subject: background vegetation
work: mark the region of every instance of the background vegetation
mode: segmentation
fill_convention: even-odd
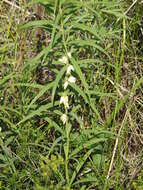
[[[105,0],[52,0],[14,1],[0,0],[0,111],[0,190],[33,190],[88,190],[99,189],[122,190],[126,189],[139,190],[143,189],[143,152],[142,148],[143,142],[143,95],[143,25],[143,1],[137,0],[133,1]],[[71,71],[66,72],[70,65]],[[68,87],[64,87],[67,80]]]

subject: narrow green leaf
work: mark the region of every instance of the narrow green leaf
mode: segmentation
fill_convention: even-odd
[[[121,12],[119,9],[116,9],[112,10],[114,9],[110,10],[102,9],[102,12],[105,13],[116,16],[116,17],[123,18],[126,16],[122,13]]]
[[[98,184],[98,179],[96,177],[92,177],[91,176],[82,178],[81,179],[76,181],[73,185],[73,186],[78,184],[85,183],[83,184],[87,183],[87,184],[91,182],[94,183]]]
[[[91,27],[87,25],[79,23],[70,23],[70,25],[73,25],[73,28],[77,28],[81,30],[90,32],[92,34],[98,39],[101,41],[103,41],[103,40],[99,34],[97,32],[95,27]]]
[[[88,103],[88,99],[85,93],[84,94],[84,89],[83,91],[80,87],[73,83],[68,84],[78,93],[79,96],[80,94],[81,98],[82,96],[84,100],[87,104]]]
[[[65,72],[67,67],[66,66],[62,68],[61,71],[60,70],[54,82],[54,84],[52,92],[52,104],[54,101],[55,93],[58,86],[59,82],[62,78]]]
[[[73,151],[70,155],[69,157],[70,159],[74,156],[78,154],[83,148],[89,148],[90,146],[98,144],[105,141],[107,139],[103,138],[94,138],[90,140],[89,141],[84,143],[74,150]]]
[[[12,73],[8,75],[3,77],[4,78],[0,79],[0,86],[1,86],[6,82],[8,81],[6,80],[10,80],[13,75],[14,77],[14,73]]]
[[[6,157],[2,154],[0,154],[0,160],[4,162],[6,161]]]
[[[60,137],[56,139],[53,143],[48,152],[48,156],[50,156],[50,154],[54,151],[55,145],[56,147],[61,140],[62,142],[62,137]]]
[[[36,3],[34,4],[40,3],[44,5],[48,5],[50,3],[55,1],[52,0],[31,0],[31,4],[32,4]]]
[[[53,120],[47,117],[43,119],[48,122],[51,126],[52,127],[56,128],[54,129],[58,131],[64,136],[64,132],[60,126]]]
[[[89,88],[84,76],[80,68],[80,67],[74,58],[71,58],[71,60],[76,72],[80,79],[83,85],[86,90],[86,93],[89,94],[88,88],[89,90]]]
[[[44,105],[39,108],[31,113],[27,116],[26,116],[18,123],[17,123],[16,127],[17,126],[32,118],[37,115],[41,115],[41,113],[53,107],[53,103],[49,103],[49,104]],[[54,106],[59,105],[59,101],[56,101],[54,104]]]
[[[14,136],[10,136],[12,137],[7,138],[5,142],[5,146],[7,146],[12,143],[15,137]]]
[[[108,93],[102,92],[91,90],[89,91],[90,95],[95,95],[101,97],[108,97],[115,98],[117,97],[113,94],[115,93]]]
[[[110,57],[106,51],[100,46],[95,43],[95,40],[90,40],[92,39],[84,40],[78,39],[76,40],[68,42],[71,44],[74,44],[78,46],[91,46],[95,48],[106,55],[110,60]]]
[[[36,28],[38,27],[45,28],[46,25],[46,28],[48,24],[49,25],[51,26],[51,22],[47,20],[38,20],[36,21],[29,21],[28,23],[19,25],[18,29],[19,27],[20,30],[23,29],[25,29],[37,27]]]
[[[83,157],[82,159],[78,164],[74,172],[73,173],[70,183],[71,186],[74,181],[80,170],[86,161],[93,151],[93,149],[90,149]]]
[[[43,85],[31,83],[16,83],[13,85],[18,86],[22,86],[34,88],[41,89],[43,88]]]
[[[47,91],[51,88],[53,87],[54,83],[53,81],[52,83],[48,84],[42,88],[38,94],[37,93],[37,97],[36,95],[35,97],[31,102],[28,107],[26,111],[27,112],[36,101]]]
[[[7,124],[8,124],[8,125],[11,129],[14,128],[15,128],[15,126],[9,119],[2,117],[0,117],[1,120]]]

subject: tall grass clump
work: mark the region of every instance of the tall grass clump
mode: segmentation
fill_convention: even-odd
[[[14,10],[14,5],[8,15],[4,15],[5,9],[10,5],[5,5],[4,2],[0,2],[1,10],[4,16],[0,18],[1,25],[5,23],[0,32],[2,34],[0,52],[0,63],[1,71],[0,86],[1,90],[0,95],[0,100],[1,104],[0,111],[0,188],[17,190],[24,189],[49,190],[55,190],[120,189],[124,189],[130,185],[121,173],[124,169],[122,156],[120,152],[121,149],[126,152],[126,147],[122,148],[123,139],[128,140],[127,134],[130,129],[128,126],[132,125],[131,113],[134,108],[134,99],[141,87],[143,80],[142,76],[134,77],[130,85],[126,86],[125,84],[128,79],[124,73],[126,73],[125,63],[129,60],[133,51],[128,49],[131,43],[130,33],[132,22],[129,20],[125,10],[128,5],[124,2],[117,0],[34,0],[17,4]],[[135,106],[138,110],[139,113],[141,109]],[[17,19],[14,17],[17,13]],[[137,185],[135,181],[133,185]]]

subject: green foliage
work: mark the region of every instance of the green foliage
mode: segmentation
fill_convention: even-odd
[[[143,180],[142,176],[139,176],[137,180],[135,180],[132,184],[132,189],[135,190],[141,190],[143,187]]]
[[[124,63],[129,60],[124,55],[128,53],[126,47],[132,44],[128,30],[134,26],[131,32],[134,38],[138,39],[135,32],[137,27],[141,26],[140,10],[137,16],[137,22],[130,21],[129,29],[127,23],[128,19],[124,13],[125,2],[115,0],[31,0],[28,5],[31,15],[29,15],[22,21],[23,8],[18,9],[15,17],[15,12],[11,11],[3,18],[0,17],[0,24],[4,26],[0,29],[0,33],[2,34],[0,50],[0,130],[0,189],[13,190],[27,189],[46,190],[63,190],[118,189],[124,189],[124,182],[120,185],[121,170],[122,158],[117,148],[117,154],[115,160],[115,168],[113,168],[111,179],[108,181],[107,176],[112,155],[114,139],[119,138],[115,135],[118,131],[120,127],[128,126],[128,117],[131,121],[129,113],[136,101],[140,101],[140,106],[137,110],[139,113],[143,103],[138,99],[134,102],[133,98],[137,95],[136,92],[141,89],[143,77],[137,74],[130,86],[124,87],[122,77],[123,77]],[[53,81],[49,80],[42,84],[39,83],[37,73],[40,68],[46,68],[45,72],[48,78],[50,74],[54,77]],[[32,9],[37,3],[44,7],[44,16],[39,20],[32,16]],[[40,46],[40,51],[38,54],[36,49],[38,41],[34,35],[39,28],[44,38]],[[132,188],[139,190],[142,186],[142,177],[140,177],[132,183]],[[120,148],[123,141],[124,134],[120,133],[119,144]],[[5,12],[5,5],[2,0],[0,8],[1,12]]]

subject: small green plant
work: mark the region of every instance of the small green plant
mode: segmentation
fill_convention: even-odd
[[[63,158],[59,155],[58,154],[58,159],[55,155],[51,155],[51,156],[50,160],[48,157],[46,157],[42,160],[40,165],[42,172],[42,176],[48,180],[52,175],[52,174],[56,174],[60,167],[60,166],[64,164],[64,162]]]
[[[135,190],[142,190],[143,188],[143,171],[141,171],[141,172],[137,179],[132,182],[132,189]]]

